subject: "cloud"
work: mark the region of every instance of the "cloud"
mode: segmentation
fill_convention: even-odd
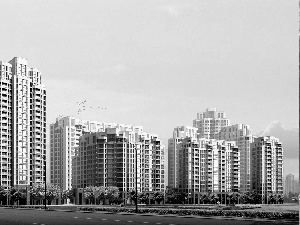
[[[272,121],[263,131],[259,131],[255,136],[273,136],[280,139],[279,140],[283,143],[282,144],[284,151],[284,158],[295,159],[295,158],[299,159],[299,128],[288,129],[283,126],[280,121]]]

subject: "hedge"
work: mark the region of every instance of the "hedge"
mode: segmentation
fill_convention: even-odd
[[[213,216],[234,217],[257,218],[278,219],[282,219],[299,220],[299,213],[295,211],[296,212],[290,212],[268,211],[249,211],[242,208],[239,210],[235,210],[233,206],[231,210],[225,208],[221,209],[212,209],[210,208],[206,209],[200,208],[202,209],[173,208],[139,208],[137,212],[141,214],[145,213],[149,213],[163,215],[170,214],[182,216],[190,215],[195,216]],[[105,211],[115,213],[123,212],[130,213],[135,213],[135,208],[119,207],[91,207],[85,206],[87,207],[77,207],[77,211]],[[44,205],[33,205],[35,206],[27,205],[7,205],[9,206],[0,205],[0,207],[12,208],[35,209],[44,209]],[[49,207],[46,208],[49,209]]]
[[[137,213],[152,213],[162,215],[170,214],[174,214],[182,216],[188,215],[199,216],[213,216],[236,217],[257,218],[280,219],[299,219],[299,215],[298,212],[289,212],[267,211],[258,211],[236,210],[232,210],[210,209],[212,210],[204,209],[170,209],[140,208]],[[135,213],[135,208],[124,208],[120,207],[116,208],[107,208],[103,207],[99,208],[95,207],[78,207],[78,211],[104,211],[116,213],[123,212],[131,213]]]

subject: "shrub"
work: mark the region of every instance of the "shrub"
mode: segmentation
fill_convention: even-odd
[[[298,212],[275,212],[257,211],[235,210],[203,209],[192,209],[194,210],[186,209],[175,209],[163,208],[165,209],[159,208],[140,208],[138,213],[153,213],[162,215],[171,214],[175,214],[183,216],[185,215],[204,216],[214,216],[235,217],[239,217],[258,218],[281,219],[298,219],[299,217]],[[81,207],[77,209],[80,211],[106,211],[116,213],[121,212],[134,213],[136,209],[123,207],[115,208],[102,208]]]

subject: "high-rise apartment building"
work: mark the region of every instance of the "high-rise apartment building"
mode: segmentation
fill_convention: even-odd
[[[197,204],[201,201],[199,199],[201,194],[209,192],[212,192],[216,194],[225,194],[228,192],[235,192],[239,191],[239,152],[235,142],[231,142],[220,140],[197,138],[192,138],[186,137],[177,146],[179,154],[179,163],[178,184],[179,189],[188,194],[189,203],[193,204]]]
[[[46,165],[45,157],[46,153],[46,91],[45,87],[41,82],[41,74],[39,70],[28,66],[27,60],[19,57],[14,57],[11,61],[7,62],[0,61],[0,77],[1,81],[0,96],[0,168],[0,185],[5,186],[15,186],[19,188],[24,188],[36,183],[43,183],[45,176],[44,172]]]
[[[136,182],[136,178],[135,174],[137,173],[137,187],[139,192],[146,191],[144,192],[164,191],[165,187],[164,160],[164,147],[161,141],[156,134],[147,133],[142,131],[142,127],[128,126],[113,128],[107,128],[102,132],[91,133],[83,135],[79,139],[79,146],[76,150],[76,154],[73,158],[73,188],[84,188],[89,185],[104,186],[117,186],[122,193],[124,199],[126,197],[128,190],[135,189]]]
[[[178,179],[177,181],[178,173],[178,155],[179,153],[177,147],[178,143],[180,143],[184,138],[189,137],[196,138],[197,136],[197,128],[189,126],[179,126],[175,128],[174,129],[173,134],[173,138],[168,139],[168,185],[172,187],[177,187],[178,185]]]
[[[82,135],[87,134],[93,132],[105,132],[105,128],[117,128],[123,130],[131,130],[135,132],[143,132],[143,127],[139,126],[126,125],[122,124],[102,122],[78,119],[74,117],[66,116],[65,117],[57,118],[55,123],[50,125],[50,157],[51,161],[50,170],[50,179],[52,184],[58,185],[64,190],[72,190],[72,159],[75,155],[75,150],[79,145],[79,139]]]
[[[78,147],[79,141],[79,137],[86,133],[92,132],[103,131],[105,130],[105,127],[116,126],[116,124],[109,124],[101,122],[87,120],[83,120],[72,117],[67,116],[65,117],[56,118],[56,122],[50,125],[50,157],[51,161],[50,170],[50,180],[52,184],[58,185],[64,190],[72,189],[72,158],[75,154],[75,148]]]
[[[279,139],[271,136],[266,136],[264,137],[255,137],[251,145],[251,155],[250,153],[251,168],[250,172],[251,176],[251,190],[256,191],[262,196],[262,203],[266,203],[269,194],[283,194],[283,151],[282,144]]]
[[[199,137],[202,138],[213,139],[217,139],[220,131],[222,128],[230,125],[230,120],[226,118],[226,116],[225,112],[221,111],[217,111],[217,109],[215,108],[210,108],[206,109],[206,112],[203,112],[197,113],[197,119],[193,120],[193,126],[198,128]]]
[[[293,194],[296,193],[299,191],[296,192],[295,187],[295,182],[294,175],[290,174],[288,174],[285,179],[285,185],[284,192],[286,196],[289,196],[289,193]]]
[[[252,142],[253,138],[251,129],[249,125],[241,124],[238,124],[229,126],[222,128],[217,139],[222,140],[231,141],[235,141],[239,150],[240,154],[240,190],[242,193],[248,191],[250,191],[250,164],[251,166],[250,159],[250,145]]]

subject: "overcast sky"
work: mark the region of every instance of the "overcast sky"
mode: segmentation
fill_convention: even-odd
[[[245,123],[250,125],[254,133],[264,129],[274,121],[279,121],[286,129],[299,128],[298,110],[299,54],[298,1],[255,0],[191,1],[139,1],[125,1],[73,0],[29,1],[1,0],[0,27],[1,32],[0,45],[0,60],[7,61],[16,56],[27,58],[29,66],[39,68],[42,74],[42,82],[47,86],[47,117],[48,125],[54,122],[58,114],[74,116],[83,119],[139,125],[143,125],[145,131],[159,134],[166,146],[175,126],[182,125],[191,125],[197,113],[212,107],[225,111],[232,124]],[[78,106],[75,102],[87,100],[87,106],[100,106],[108,109],[89,109],[85,113],[77,114]],[[293,162],[295,166],[284,172],[298,174],[298,155],[292,155],[286,162]],[[297,140],[295,153],[300,148]]]

